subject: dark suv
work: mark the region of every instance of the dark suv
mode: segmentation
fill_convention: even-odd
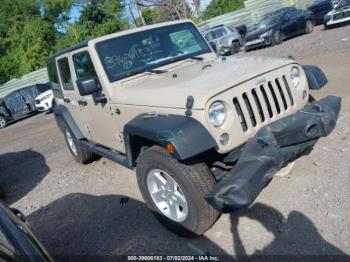
[[[44,92],[50,89],[50,85],[40,84],[35,84],[37,85],[30,86],[13,92],[0,99],[0,129],[6,127],[8,123],[22,118],[32,113],[36,112],[35,101],[35,97]]]
[[[245,37],[245,50],[254,49],[260,47],[281,44],[283,40],[300,34],[307,33],[311,33],[313,30],[313,21],[314,19],[312,13],[302,10],[296,9],[292,7],[286,7],[273,12],[268,14],[261,19],[259,23],[248,31]]]

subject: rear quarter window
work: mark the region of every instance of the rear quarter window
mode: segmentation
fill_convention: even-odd
[[[69,64],[68,59],[69,58],[65,57],[59,60],[58,61],[58,66],[59,72],[61,79],[62,86],[64,90],[74,90]]]

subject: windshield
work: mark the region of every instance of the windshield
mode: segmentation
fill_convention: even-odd
[[[97,51],[108,77],[111,82],[129,76],[145,71],[153,69],[160,66],[191,57],[211,52],[211,50],[193,24],[189,23],[183,23],[139,32],[118,37],[100,42],[96,44]]]
[[[257,27],[262,30],[266,29],[272,25],[279,22],[280,18],[280,16],[278,15],[274,15],[276,16],[271,16],[265,17],[258,23]]]
[[[49,85],[37,85],[37,89],[39,93],[40,94],[45,92],[51,89]]]
[[[339,9],[342,8],[346,6],[349,6],[350,4],[350,0],[341,0],[343,1],[339,1],[337,7],[335,8]]]

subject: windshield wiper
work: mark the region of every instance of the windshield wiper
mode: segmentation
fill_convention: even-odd
[[[141,71],[146,72],[148,72],[158,74],[160,74],[168,72],[167,70],[153,69],[145,69]]]
[[[205,60],[204,59],[204,58],[200,56],[188,56],[190,57],[186,57],[186,59],[191,59],[201,61]]]

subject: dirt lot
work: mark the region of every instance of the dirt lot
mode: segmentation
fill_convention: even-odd
[[[204,236],[193,239],[180,238],[164,229],[147,209],[138,190],[135,175],[130,171],[106,159],[101,159],[89,165],[83,166],[74,162],[57,127],[52,114],[40,114],[13,124],[0,132],[0,182],[7,195],[5,201],[24,212],[34,231],[52,255],[113,255],[126,254],[130,255],[161,254],[202,254],[243,256],[260,255],[327,255],[350,254],[350,83],[350,26],[324,31],[318,26],[312,34],[292,39],[276,47],[263,49],[242,55],[292,56],[301,63],[318,65],[325,71],[329,79],[329,83],[325,89],[313,93],[317,98],[330,94],[341,96],[343,100],[343,106],[336,130],[328,137],[321,140],[310,155],[298,160],[290,175],[286,177],[276,177],[249,209],[222,216]],[[75,256],[77,260],[96,259],[97,257]]]

